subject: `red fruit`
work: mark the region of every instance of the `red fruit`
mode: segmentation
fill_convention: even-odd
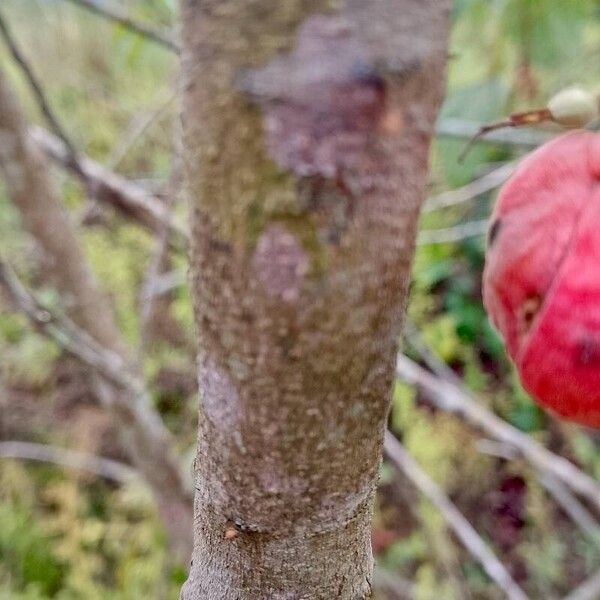
[[[491,220],[484,278],[484,304],[492,322],[504,338],[508,352],[517,367],[523,386],[539,403],[565,418],[600,429],[600,134],[578,131],[562,136],[546,144],[526,158],[500,192]]]

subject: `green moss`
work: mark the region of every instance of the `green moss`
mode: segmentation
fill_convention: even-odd
[[[151,247],[151,241],[147,233],[138,227],[125,223],[113,230],[97,229],[86,230],[83,237],[84,248],[94,271],[103,287],[107,292],[116,312],[118,324],[128,342],[136,343],[139,333],[139,318],[137,290],[144,277],[146,261]]]

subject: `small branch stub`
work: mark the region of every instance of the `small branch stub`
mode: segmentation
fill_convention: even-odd
[[[482,126],[468,143],[459,158],[459,162],[463,161],[473,144],[481,137],[492,131],[508,127],[517,127],[541,124],[547,122],[552,122],[568,129],[574,129],[587,127],[600,118],[600,94],[590,92],[578,87],[572,87],[560,91],[550,99],[546,107],[529,111],[512,114],[507,119],[494,123]]]

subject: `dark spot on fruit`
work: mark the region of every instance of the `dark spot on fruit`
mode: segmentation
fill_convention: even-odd
[[[542,302],[542,298],[536,294],[528,297],[521,305],[518,312],[518,331],[520,337],[528,333],[541,306]]]
[[[488,237],[488,246],[491,247],[494,243],[500,231],[501,227],[501,219],[496,219],[492,224],[489,230]]]
[[[581,339],[577,344],[575,359],[576,364],[586,366],[597,362],[600,358],[600,346],[595,338],[587,336]]]

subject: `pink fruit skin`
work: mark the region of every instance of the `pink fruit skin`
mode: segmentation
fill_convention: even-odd
[[[504,338],[508,352],[517,367],[523,386],[539,403],[562,417],[600,429],[600,134],[578,131],[557,138],[541,147],[526,158],[500,192],[492,217],[483,284],[484,305],[492,322]]]

